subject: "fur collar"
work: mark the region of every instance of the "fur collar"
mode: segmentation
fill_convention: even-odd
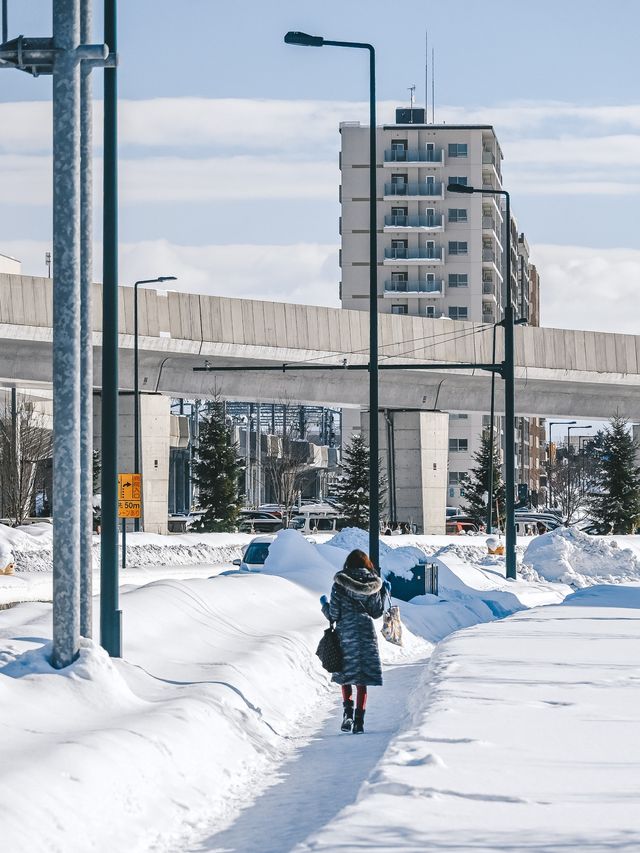
[[[334,577],[334,582],[341,586],[349,592],[368,596],[378,592],[382,586],[382,581],[378,576],[366,571],[367,579],[358,579],[349,574],[344,571],[340,571]]]

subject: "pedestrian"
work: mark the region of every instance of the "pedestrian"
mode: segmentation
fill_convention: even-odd
[[[383,582],[368,556],[358,548],[349,554],[342,570],[335,575],[330,600],[322,595],[321,602],[324,615],[331,622],[335,622],[343,657],[342,671],[333,673],[332,681],[341,685],[343,704],[343,718],[341,728],[342,732],[363,733],[368,686],[382,686],[382,670],[375,626],[373,620],[382,616],[390,588],[388,580]],[[353,693],[354,683],[356,687],[356,701],[354,710]]]

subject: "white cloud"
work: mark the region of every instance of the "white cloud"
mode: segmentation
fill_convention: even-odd
[[[366,103],[339,101],[177,98],[162,98],[120,102],[120,131],[123,202],[275,198],[333,198],[338,184],[337,161],[340,121],[367,121]],[[521,102],[468,109],[445,107],[438,109],[438,122],[494,124],[503,146],[506,172],[511,190],[524,194],[637,195],[640,176],[640,105],[586,107],[562,102]],[[0,175],[4,198],[15,203],[50,203],[50,178],[51,108],[49,102],[0,103],[0,151]],[[379,123],[393,121],[395,102],[379,102]],[[100,151],[102,104],[96,101],[95,151]],[[305,184],[299,182],[300,164],[305,163]],[[139,157],[143,151],[154,156]]]
[[[135,243],[123,243],[120,247],[119,270],[121,283],[163,275],[175,275],[178,279],[171,287],[187,292],[318,305],[338,306],[338,289],[339,275],[337,246],[308,243],[285,245],[260,245],[250,244],[191,246],[177,245],[164,240]],[[25,275],[45,275],[44,256],[52,245],[39,241],[3,241],[2,251],[21,260]],[[96,280],[101,280],[101,246],[95,245],[94,270]]]
[[[622,332],[632,334],[640,334],[640,301],[638,297],[638,283],[640,279],[640,250],[620,248],[602,249],[544,244],[535,244],[531,250],[532,258],[541,275],[541,316],[543,325],[557,327]]]
[[[337,199],[339,176],[337,162],[295,162],[275,157],[238,156],[226,158],[206,158],[152,157],[120,160],[120,197],[123,204],[158,202],[165,203],[191,201],[274,199]],[[3,204],[50,205],[52,200],[52,159],[46,155],[0,155],[0,182]],[[95,202],[99,202],[102,161],[97,157],[94,161],[96,195]]]

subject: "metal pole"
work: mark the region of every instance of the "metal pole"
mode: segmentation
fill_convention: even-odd
[[[93,357],[92,334],[92,265],[93,220],[92,199],[93,188],[92,173],[92,148],[93,144],[92,115],[91,63],[84,61],[80,73],[81,109],[80,149],[81,163],[81,210],[80,215],[81,239],[80,312],[81,365],[80,374],[80,436],[81,470],[80,503],[80,634],[85,637],[92,637],[92,581],[93,559]],[[81,0],[80,11],[80,39],[82,44],[90,44],[92,40],[92,0]]]
[[[8,0],[2,0],[2,42],[5,43],[8,39],[8,15],[7,6]]]
[[[121,555],[122,565],[122,569],[126,569],[126,518],[122,518],[122,528],[121,545],[122,551]]]
[[[134,284],[134,472],[140,474],[140,407],[139,384],[139,358],[138,335],[138,285],[141,283],[137,281]],[[139,532],[140,528],[140,517],[134,519],[134,531]]]
[[[117,510],[118,384],[118,229],[117,136],[117,69],[115,65],[104,70],[104,128],[103,237],[103,312],[102,335],[102,410],[101,414],[102,456],[101,496],[102,511],[101,558],[101,643],[111,656],[120,657],[122,648],[121,637],[121,612],[118,608],[118,514]],[[117,0],[104,0],[104,40],[113,56],[117,54]]]
[[[261,445],[261,405],[258,401],[256,405],[256,475],[255,479],[256,485],[256,493],[257,497],[256,502],[257,507],[261,506],[262,500],[261,488],[262,474]]]
[[[80,69],[75,52],[80,40],[79,0],[58,0],[53,6],[53,42],[56,53],[53,68],[53,251],[56,259],[53,288],[53,495],[54,499],[53,542],[53,666],[60,668],[71,664],[79,652],[80,558],[80,514],[78,498],[80,494],[80,275]]]
[[[378,384],[378,292],[377,269],[377,170],[376,137],[375,68],[375,51],[372,45],[367,45],[370,61],[370,134],[369,171],[370,219],[369,228],[370,254],[369,258],[370,286],[369,312],[370,316],[369,400],[370,465],[369,474],[369,487],[370,499],[369,556],[374,566],[379,569],[379,485]]]
[[[495,410],[495,372],[492,372],[491,379],[490,427],[489,444],[489,466],[488,489],[487,521],[486,526],[488,535],[492,533],[493,508],[494,456],[494,432]],[[495,364],[496,356],[496,333],[498,324],[494,322],[493,331],[492,356],[492,363]]]
[[[505,468],[506,492],[506,578],[516,579],[516,539],[515,516],[515,416],[514,319],[511,279],[511,239],[510,196],[508,192],[503,190],[501,194],[505,195],[506,205],[507,237],[506,242],[507,255],[506,268],[506,279],[507,283],[504,322],[505,331],[504,338],[505,351],[504,358],[505,400],[505,441],[506,463]]]

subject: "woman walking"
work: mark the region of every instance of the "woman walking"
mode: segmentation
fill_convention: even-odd
[[[342,686],[343,712],[342,731],[356,734],[364,732],[364,720],[368,685],[382,685],[382,671],[375,628],[373,620],[383,615],[384,601],[390,587],[387,581],[383,583],[367,555],[362,550],[354,550],[347,557],[343,569],[335,575],[330,600],[322,595],[321,601],[323,613],[330,622],[335,622],[343,654],[343,667],[341,672],[332,673],[332,681]],[[354,715],[353,688],[356,684],[356,702]]]

